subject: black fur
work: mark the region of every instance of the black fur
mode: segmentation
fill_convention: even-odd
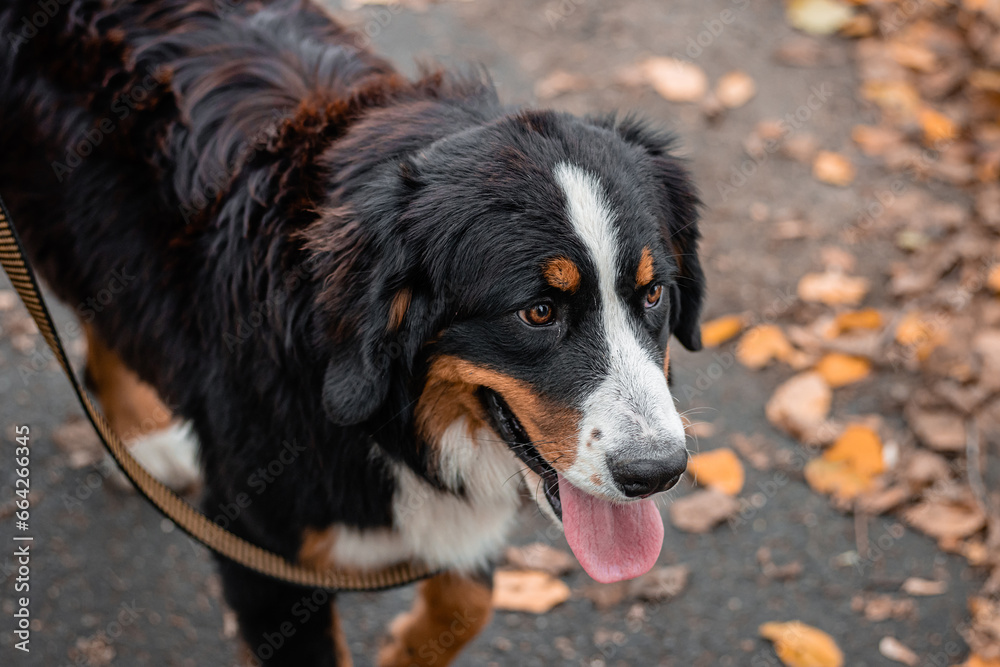
[[[92,323],[100,336],[182,416],[193,421],[199,438],[208,490],[204,509],[236,532],[289,558],[296,558],[305,528],[341,524],[358,528],[390,526],[393,479],[371,453],[372,444],[436,484],[432,449],[413,432],[413,412],[432,356],[447,353],[499,368],[565,404],[602,373],[600,356],[589,342],[591,284],[568,301],[578,315],[554,331],[529,338],[510,315],[548,289],[537,272],[543,258],[563,254],[586,269],[589,259],[571,232],[551,169],[562,159],[580,162],[608,183],[625,245],[637,259],[643,245],[656,248],[657,273],[668,278],[669,310],[644,321],[661,356],[670,331],[689,349],[698,349],[703,278],[697,257],[697,198],[682,165],[670,155],[670,139],[629,118],[580,119],[552,112],[518,112],[501,106],[488,79],[430,71],[408,82],[307,1],[248,2],[221,12],[214,0],[64,0],[35,35],[20,39],[24,19],[37,12],[38,0],[13,0],[0,9],[0,185],[36,266],[58,295]],[[265,581],[229,563],[222,564],[227,594],[252,649],[289,614],[302,590]],[[328,610],[316,616],[266,664],[330,665]],[[85,306],[116,270],[133,277],[108,307]],[[392,298],[405,287],[413,294],[399,328],[388,327]],[[287,441],[297,453],[279,475],[267,472]],[[223,513],[243,492],[255,500],[233,520]]]

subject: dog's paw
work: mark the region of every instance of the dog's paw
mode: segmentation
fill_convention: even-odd
[[[174,491],[184,492],[194,490],[201,483],[200,468],[198,462],[198,441],[189,422],[175,422],[167,428],[143,436],[128,444],[130,453],[151,475]],[[110,478],[120,489],[132,489],[132,484],[115,465],[114,473]]]
[[[388,636],[381,641],[377,656],[377,667],[410,667],[415,664],[416,657],[414,648],[409,646],[407,642],[407,636],[411,633],[416,620],[413,612],[407,612],[397,616],[390,624],[388,630]]]

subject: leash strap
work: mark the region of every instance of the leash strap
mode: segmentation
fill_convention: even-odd
[[[74,373],[67,356],[5,204],[0,197],[0,262],[60,365],[69,379],[79,401],[107,450],[139,492],[163,514],[194,539],[209,549],[251,570],[285,582],[304,586],[343,591],[374,591],[406,585],[434,574],[429,568],[411,563],[402,563],[375,571],[310,570],[255,545],[222,528],[148,473],[136,460],[108,423]]]

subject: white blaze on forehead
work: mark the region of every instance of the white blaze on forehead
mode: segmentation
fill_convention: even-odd
[[[602,326],[608,354],[606,376],[584,402],[576,461],[564,476],[576,486],[588,492],[613,498],[625,498],[612,482],[606,459],[608,453],[645,458],[666,454],[665,448],[684,448],[684,429],[668,388],[664,371],[652,354],[640,344],[636,327],[617,288],[620,260],[619,239],[613,216],[598,178],[575,166],[561,162],[554,170],[555,179],[564,192],[569,220],[588,251],[597,270]],[[600,432],[600,439],[590,437],[595,428]]]

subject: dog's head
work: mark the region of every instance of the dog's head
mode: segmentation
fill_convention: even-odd
[[[685,432],[668,386],[670,335],[692,350],[700,349],[699,315],[705,285],[698,258],[697,197],[684,167],[670,152],[670,139],[633,120],[583,119],[548,112],[518,114],[448,136],[388,167],[365,184],[312,244],[341,258],[326,265],[329,287],[324,300],[337,315],[335,337],[340,343],[326,373],[323,398],[329,416],[340,424],[389,416],[381,408],[394,397],[412,403],[417,444],[433,450],[447,429],[462,419],[469,428],[490,428],[536,476],[538,502],[554,518],[563,518],[570,543],[600,539],[580,522],[634,524],[640,532],[651,525],[649,496],[672,487],[686,468]],[[618,531],[615,540],[629,540],[634,533]],[[593,560],[613,557],[592,552]]]

